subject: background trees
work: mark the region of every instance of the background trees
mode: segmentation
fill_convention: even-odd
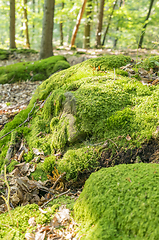
[[[87,48],[92,47],[99,46],[103,43],[103,47],[110,48],[114,46],[117,48],[137,48],[139,44],[141,36],[144,36],[144,40],[141,47],[151,48],[154,47],[154,42],[158,45],[159,21],[158,15],[159,13],[159,2],[156,0],[142,0],[138,1],[132,0],[106,0],[108,1],[100,0],[87,0],[87,4],[80,23],[74,44],[78,47],[83,47]],[[0,47],[29,47],[39,50],[41,46],[42,31],[44,11],[44,0],[11,0],[10,1],[0,0]],[[78,14],[80,11],[82,6],[83,0],[74,0],[70,1],[62,0],[56,0],[54,19],[54,29],[53,33],[54,37],[53,42],[55,46],[63,45],[66,46],[70,46],[72,33],[76,23]],[[14,19],[13,15],[14,11],[14,1],[15,1],[15,10],[16,22],[15,35],[14,32]],[[148,12],[151,2],[153,2],[153,6],[148,17]],[[23,4],[24,2],[27,7],[27,17],[23,18],[26,8]],[[28,26],[28,42],[26,41],[27,37],[26,32]],[[106,39],[104,43],[104,32],[106,32]],[[10,11],[10,21],[7,21],[9,13]],[[103,12],[103,16],[102,18],[101,12]]]

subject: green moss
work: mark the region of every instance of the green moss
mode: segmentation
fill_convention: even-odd
[[[128,78],[128,72],[121,69],[116,69],[115,73],[122,76],[127,76]]]
[[[36,228],[29,225],[28,221],[31,217],[35,217],[35,220],[36,224],[41,224],[41,225],[49,223],[53,217],[53,215],[58,207],[60,205],[56,204],[55,204],[49,208],[47,208],[47,213],[44,214],[40,212],[39,207],[38,205],[34,204],[29,204],[25,206],[23,206],[17,207],[17,208],[11,211],[12,216],[14,224],[12,224],[12,222],[10,218],[8,213],[2,214],[0,216],[0,237],[1,239],[12,240],[20,239],[21,240],[26,239],[25,237],[25,233],[28,232],[32,232]]]
[[[48,173],[44,172],[43,164],[42,163],[38,163],[40,164],[37,164],[36,170],[31,174],[31,177],[34,177],[32,178],[36,180],[39,181],[37,180],[46,181],[47,179],[47,174]]]
[[[30,80],[35,81],[40,80],[44,80],[48,78],[49,76],[55,72],[54,67],[55,63],[56,64],[59,60],[60,62],[61,69],[67,69],[65,68],[69,67],[69,64],[65,64],[66,60],[65,57],[61,56],[54,56],[49,58],[37,61],[31,62],[22,62],[14,64],[8,66],[0,67],[0,83],[2,84],[6,83],[12,79],[12,83],[19,81],[23,81]],[[62,68],[62,65],[61,60],[64,64],[64,68]]]
[[[87,170],[94,169],[98,166],[98,152],[96,149],[87,147],[76,149],[67,151],[64,156],[59,162],[58,166],[58,170],[61,172],[66,172],[66,178],[67,180],[72,179],[77,180],[78,174],[84,170],[87,169]]]
[[[37,89],[30,102],[28,107],[15,116],[14,120],[5,125],[3,130],[0,133],[0,137],[18,126],[26,120],[35,102],[47,99],[43,107],[39,110],[38,104],[30,115],[32,119],[16,131],[24,137],[30,149],[37,148],[44,151],[45,156],[50,155],[57,151],[65,152],[84,147],[86,142],[93,144],[104,142],[108,139],[111,139],[108,146],[112,151],[116,151],[116,147],[124,149],[138,147],[144,142],[150,139],[158,126],[159,116],[158,107],[159,109],[159,85],[149,87],[141,84],[138,80],[117,75],[114,81],[114,70],[101,71],[95,70],[91,66],[100,67],[106,70],[109,64],[107,65],[108,57],[99,57],[101,58],[91,59],[54,74],[53,76],[43,82]],[[7,145],[10,140],[10,134],[0,141],[0,149],[2,148],[0,155],[0,165],[3,166],[4,157],[6,153]],[[124,63],[128,60],[125,56],[109,56],[111,60],[115,59],[114,67],[117,60],[122,59],[120,65]],[[127,134],[131,137],[130,141],[127,140]],[[75,178],[76,174],[69,175]],[[56,167],[60,164],[59,160]]]
[[[51,174],[54,169],[55,165],[55,160],[56,160],[55,156],[51,155],[53,156],[46,157],[44,161],[43,166],[44,171],[48,174]]]
[[[157,240],[159,237],[158,222],[159,206],[158,208],[159,194],[158,184],[159,174],[159,164],[147,164],[139,163],[141,164],[129,165],[120,165],[112,168],[104,169],[92,174],[86,182],[82,192],[74,207],[76,220],[78,220],[81,224],[81,233],[84,236],[80,239],[99,239],[103,240],[120,239],[144,239],[152,239]]]
[[[102,71],[104,71],[110,69],[118,68],[125,65],[131,61],[131,58],[129,56],[119,55],[107,55],[105,56],[97,58],[99,59],[93,60],[95,59],[90,59],[90,64],[92,64],[92,67],[98,68],[98,65]]]
[[[18,162],[14,160],[12,160],[10,164],[7,166],[7,170],[8,172],[12,172],[14,170],[14,166],[18,164]]]
[[[32,149],[27,153],[25,153],[23,157],[24,157],[24,161],[26,162],[30,162],[34,157],[33,150]]]

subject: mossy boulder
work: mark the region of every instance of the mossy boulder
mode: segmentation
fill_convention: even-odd
[[[59,70],[65,69],[70,67],[69,63],[67,62],[65,57],[61,56],[53,56],[46,59],[41,60],[32,62],[21,62],[14,64],[2,67],[0,67],[0,84],[8,83],[9,82],[14,83],[14,82],[31,80],[32,81],[38,81],[47,79],[48,77],[54,73]]]
[[[138,148],[141,144],[155,136],[157,138],[159,134],[156,130],[158,125],[159,114],[158,110],[159,106],[159,85],[153,86],[145,86],[136,79],[120,76],[114,78],[114,67],[119,67],[131,61],[130,57],[120,56],[104,56],[99,58],[91,59],[54,74],[40,85],[35,92],[27,108],[19,113],[12,121],[5,125],[4,129],[0,133],[0,137],[17,127],[28,118],[28,113],[31,118],[29,122],[16,129],[19,139],[24,138],[30,150],[34,147],[44,151],[45,156],[52,156],[60,154],[61,158],[55,161],[55,167],[61,171],[67,171],[66,175],[67,179],[77,179],[78,173],[87,170],[95,170],[98,166],[100,156],[104,142],[108,142],[104,151],[112,150],[112,155],[117,151]],[[11,136],[7,135],[6,137],[0,140],[0,167],[3,168],[8,148],[8,144],[11,140]],[[85,154],[87,146],[93,152],[95,157],[89,160],[87,154]],[[84,159],[78,162],[77,166],[73,161],[74,151],[78,153],[77,159]],[[67,162],[69,167],[67,169]]]
[[[159,199],[159,190],[158,186],[159,176],[159,164],[152,164],[140,163],[138,164],[125,165],[125,164],[105,169],[104,168],[97,172],[92,174],[86,182],[82,192],[74,207],[76,220],[80,223],[81,232],[80,233],[82,240],[108,240],[121,239],[125,240],[130,239],[136,239],[140,240],[151,239],[155,240],[159,239],[158,219],[159,211],[158,203]]]

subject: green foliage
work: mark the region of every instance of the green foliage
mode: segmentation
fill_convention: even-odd
[[[159,85],[149,87],[144,85],[136,79],[120,76],[116,76],[114,81],[114,70],[105,71],[95,70],[91,66],[102,66],[104,70],[108,67],[108,55],[104,61],[104,57],[88,60],[55,74],[41,84],[37,89],[31,100],[27,109],[22,111],[10,122],[6,124],[0,133],[0,137],[18,126],[26,120],[35,102],[41,100],[47,99],[43,108],[38,111],[38,105],[32,112],[30,121],[17,130],[19,136],[23,136],[30,149],[35,148],[44,151],[45,157],[59,151],[64,152],[64,156],[61,160],[56,162],[56,166],[61,171],[66,171],[68,179],[72,178],[76,179],[79,171],[93,167],[86,164],[85,153],[84,155],[86,145],[85,141],[91,144],[101,143],[109,139],[113,140],[108,142],[108,146],[112,151],[116,151],[116,146],[123,149],[138,147],[143,143],[152,137],[158,125],[159,114],[158,110],[159,106]],[[11,136],[9,135],[0,141],[0,166],[2,166],[6,155],[8,142],[11,140]],[[72,160],[76,150],[79,155],[79,165]],[[45,173],[43,167],[39,165],[40,169],[35,174],[39,179],[40,174]],[[26,161],[30,161],[33,156],[24,156]],[[69,153],[71,157],[70,163],[67,168],[68,157]],[[127,140],[127,135],[130,135],[130,141]],[[126,58],[120,56],[120,59],[128,59]],[[118,58],[118,56],[113,56],[113,59]],[[74,101],[74,107],[71,105]],[[67,163],[62,165],[63,161]],[[66,101],[69,96],[70,100]],[[109,58],[112,60],[112,56]]]
[[[32,176],[34,180],[35,178],[36,181],[41,180],[42,181],[46,181],[47,180],[47,176],[46,172],[44,172],[43,164],[41,163],[39,163],[36,168],[36,170],[31,174],[31,178]]]
[[[153,57],[146,58],[141,64],[141,66],[147,70],[150,70],[150,68],[157,69],[159,69],[159,56],[151,56]]]
[[[55,156],[51,155],[53,156],[46,157],[44,161],[43,166],[44,171],[48,174],[51,174],[54,169],[55,165],[55,160],[56,160]]]
[[[63,62],[64,64],[64,69],[65,69],[71,65],[67,64],[69,63],[65,64],[66,59],[62,56],[54,56],[49,58],[33,62],[22,62],[14,64],[8,66],[0,67],[0,83],[2,84],[6,83],[12,79],[12,83],[19,81],[23,81],[30,80],[35,81],[39,80],[43,80],[47,79],[50,75],[54,73],[56,69],[56,67],[54,71],[54,65],[59,61],[60,68],[63,69],[62,66]]]
[[[7,166],[7,172],[12,172],[14,170],[14,166],[18,164],[18,162],[14,160],[10,161],[12,162]]]
[[[159,191],[158,187],[159,169],[159,164],[148,164],[138,163],[140,164],[126,165],[120,165],[110,168],[104,169],[104,168],[97,172],[92,174],[86,182],[82,192],[74,207],[76,220],[78,220],[81,224],[81,235],[83,234],[82,240],[99,239],[103,240],[120,239],[144,239],[152,239],[156,240],[159,238],[158,223],[158,219],[157,217],[159,213],[158,202]]]
[[[23,206],[17,207],[17,208],[11,211],[13,220],[13,224],[12,222],[8,214],[8,213],[1,214],[0,217],[0,238],[3,239],[19,239],[23,240],[27,238],[25,238],[25,233],[27,232],[31,232],[36,228],[29,225],[28,221],[31,217],[35,217],[36,224],[46,224],[51,221],[55,212],[59,205],[57,204],[52,205],[51,207],[47,208],[47,213],[44,214],[40,212],[39,207],[38,205],[34,204],[29,204],[25,206]]]
[[[118,68],[125,65],[131,61],[131,58],[129,56],[119,55],[108,55],[101,57],[95,60],[97,61],[94,61],[94,59],[90,59],[89,61],[91,65],[92,63],[92,67],[98,68],[99,65],[101,67],[99,68],[103,71],[105,71],[111,69]]]
[[[24,159],[25,162],[30,162],[34,157],[34,155],[32,149],[27,153],[24,153],[24,157],[23,155]]]
[[[59,161],[58,168],[59,171],[62,172],[66,172],[66,179],[68,180],[72,179],[77,180],[78,174],[84,170],[86,170],[95,169],[98,165],[98,153],[96,149],[92,148],[85,147],[83,148],[69,150],[65,153],[63,158]]]

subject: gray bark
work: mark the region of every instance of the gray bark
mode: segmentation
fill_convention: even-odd
[[[54,12],[55,0],[45,0],[44,7],[43,27],[42,32],[41,46],[40,55],[40,59],[48,58],[49,57],[53,55],[53,43],[52,45],[53,34],[54,16]]]

